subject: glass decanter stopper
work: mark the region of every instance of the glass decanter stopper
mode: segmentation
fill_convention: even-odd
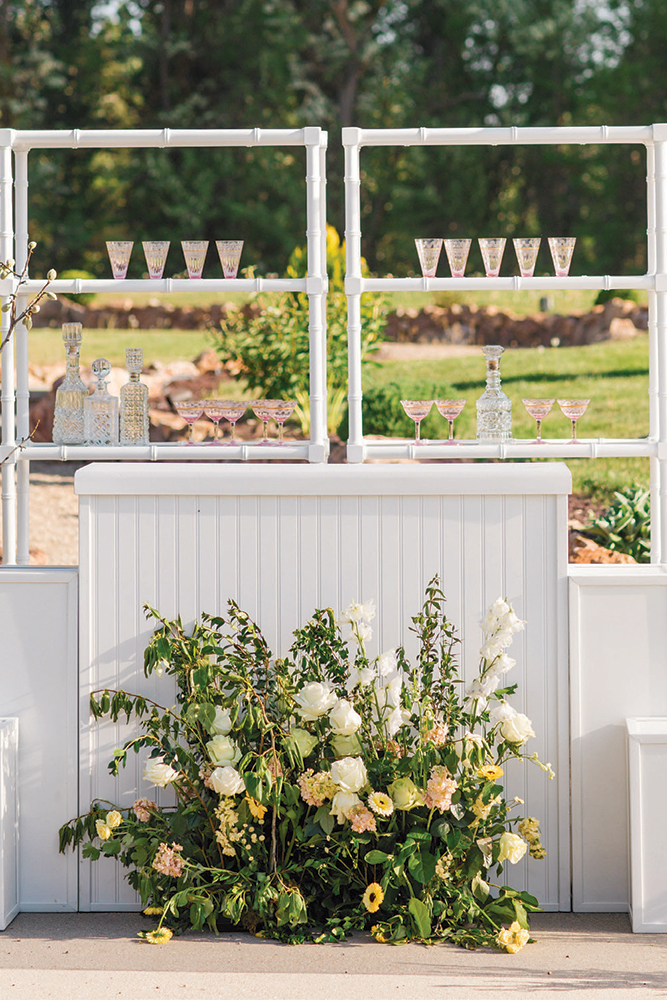
[[[149,445],[148,387],[140,381],[140,376],[143,366],[143,351],[139,349],[126,349],[126,366],[130,374],[128,382],[120,388],[120,445]]]
[[[92,365],[92,371],[97,380],[94,392],[84,400],[84,432],[86,445],[109,445],[118,443],[118,399],[108,393],[105,377],[110,373],[111,367],[110,362],[105,359],[96,359]]]
[[[64,380],[56,392],[52,439],[56,444],[84,444],[84,400],[88,395],[88,390],[80,376],[80,367],[79,355],[82,336],[82,325],[78,323],[62,324],[62,337],[66,353],[66,370]]]
[[[500,357],[505,352],[502,346],[495,345],[482,347],[482,352],[486,361],[486,389],[477,401],[477,439],[481,441],[492,442],[506,441],[511,439],[511,401],[501,388],[500,369]]]

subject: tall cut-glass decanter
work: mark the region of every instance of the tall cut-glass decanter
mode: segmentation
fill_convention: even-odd
[[[126,366],[130,374],[129,381],[120,388],[120,445],[149,445],[149,438],[148,387],[140,381],[140,376],[143,366],[143,351],[139,349],[126,349]]]
[[[108,393],[105,377],[109,375],[111,368],[110,362],[105,359],[96,359],[92,365],[92,371],[97,380],[94,392],[84,400],[84,426],[85,444],[90,445],[109,445],[118,443],[118,399]]]
[[[491,442],[499,442],[511,440],[511,401],[501,387],[500,370],[500,357],[505,352],[502,346],[492,345],[481,348],[486,361],[486,389],[477,401],[477,440]]]
[[[88,390],[80,376],[80,368],[79,355],[82,336],[82,325],[78,323],[62,324],[62,337],[66,352],[66,370],[64,380],[56,391],[52,441],[58,444],[84,444],[84,400],[88,395]]]

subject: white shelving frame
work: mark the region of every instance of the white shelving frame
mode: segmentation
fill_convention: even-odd
[[[328,283],[326,261],[326,132],[315,126],[301,129],[141,130],[24,130],[0,129],[0,259],[15,258],[19,273],[27,260],[29,236],[28,191],[28,156],[31,149],[54,149],[304,146],[306,155],[306,210],[307,276],[302,279],[96,280],[55,280],[49,290],[67,295],[85,292],[166,293],[183,291],[268,292],[296,291],[307,294],[309,303],[310,391],[310,439],[278,448],[254,443],[226,447],[192,446],[186,449],[174,444],[97,447],[28,443],[19,451],[15,447],[29,435],[28,332],[21,324],[2,351],[2,437],[0,448],[2,465],[3,565],[29,564],[29,528],[28,501],[30,461],[101,460],[168,461],[199,461],[262,460],[327,462],[329,450],[326,413],[326,304]],[[44,285],[42,281],[29,280],[21,289],[23,303]],[[17,288],[17,278],[0,281],[2,301]],[[0,328],[3,338],[8,328],[8,316],[3,311]]]
[[[341,137],[345,148],[346,288],[348,306],[349,414],[348,462],[356,463],[371,459],[474,459],[650,457],[652,526],[651,557],[653,563],[667,563],[667,356],[667,122],[645,126],[613,127],[557,127],[368,129],[345,127]],[[417,446],[404,439],[365,441],[362,428],[361,296],[364,292],[469,290],[490,289],[510,291],[567,289],[646,289],[649,301],[649,436],[642,439],[582,439],[573,444],[558,438],[539,445],[521,439],[494,445],[460,440],[455,447],[438,441]],[[644,144],[647,156],[647,274],[638,276],[455,278],[363,278],[361,271],[360,151],[363,146],[429,146],[609,144]],[[480,368],[480,387],[483,383],[483,372]]]

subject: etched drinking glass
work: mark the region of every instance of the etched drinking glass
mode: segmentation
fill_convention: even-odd
[[[235,241],[216,241],[216,245],[218,252],[223,272],[224,277],[232,279],[237,277],[240,260],[244,241],[239,240]]]
[[[273,409],[273,418],[278,426],[278,438],[277,445],[281,446],[285,444],[283,435],[284,423],[292,414],[297,404],[297,400],[284,400],[272,400],[266,401],[267,406],[271,405]]]
[[[423,276],[427,278],[435,277],[443,242],[443,239],[415,239],[415,243]]]
[[[263,431],[262,444],[271,444],[268,438],[268,424],[274,415],[274,405],[275,401],[261,399],[252,401],[251,405],[254,413],[257,418],[263,422]]]
[[[220,421],[225,415],[224,406],[222,402],[218,400],[205,400],[203,404],[203,411],[206,417],[212,421],[215,425],[214,438],[214,444],[218,445],[221,444],[219,426]]]
[[[195,444],[193,437],[193,431],[194,423],[203,415],[204,409],[204,404],[200,401],[189,401],[187,402],[178,402],[174,405],[178,413],[186,422],[189,428],[189,433],[187,443],[189,445]]]
[[[163,274],[170,245],[170,241],[144,241],[142,244],[150,279],[161,279]]]
[[[464,277],[469,252],[471,244],[471,239],[445,239],[444,243],[452,277],[456,278],[460,278]]]
[[[542,443],[541,432],[541,424],[551,410],[555,400],[546,398],[524,398],[522,401],[529,415],[535,419],[537,423],[537,428],[536,443]]]
[[[208,245],[208,241],[181,241],[182,248],[188,273],[189,279],[197,279],[201,278],[204,266]]]
[[[229,422],[231,429],[231,433],[229,441],[223,441],[222,443],[233,445],[237,443],[235,428],[237,421],[243,416],[247,409],[248,404],[244,401],[232,400],[220,400],[219,405],[223,418]]]
[[[480,248],[487,277],[498,277],[504,252],[506,242],[506,238],[477,238]]]
[[[554,237],[548,239],[550,249],[554,265],[555,273],[557,277],[566,277],[568,276],[574,250],[576,242],[576,238]]]
[[[462,411],[466,403],[466,399],[445,399],[441,400],[435,400],[436,407],[441,416],[448,420],[449,430],[448,443],[454,443],[454,432],[453,427],[455,419]]]
[[[422,444],[420,436],[420,426],[421,422],[429,413],[433,404],[433,400],[401,400],[401,404],[405,412],[415,423],[415,444]]]
[[[106,244],[114,279],[120,280],[125,279],[127,272],[133,246],[133,241],[107,241]]]
[[[571,420],[572,428],[572,434],[571,443],[577,442],[576,427],[578,419],[585,413],[590,402],[590,399],[558,399],[558,404],[564,416]]]
[[[541,238],[514,238],[513,242],[520,270],[521,277],[531,277],[533,276],[539,249],[541,242]]]

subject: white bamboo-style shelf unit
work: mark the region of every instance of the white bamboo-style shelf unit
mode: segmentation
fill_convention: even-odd
[[[615,127],[558,127],[365,129],[353,127],[343,128],[342,139],[345,150],[346,223],[349,378],[349,416],[348,461],[356,463],[371,459],[479,459],[648,457],[651,461],[652,562],[667,562],[667,523],[667,122],[645,126]],[[562,440],[546,441],[542,444],[520,440],[494,444],[461,440],[454,446],[439,441],[417,445],[405,439],[365,440],[362,423],[361,296],[364,292],[417,292],[475,290],[480,289],[504,291],[572,289],[646,289],[649,301],[649,436],[642,439],[582,439],[573,444]],[[647,274],[634,276],[510,277],[488,278],[365,278],[361,271],[361,190],[360,151],[363,146],[445,146],[609,144],[644,144],[647,157]],[[483,363],[480,355],[480,394],[483,387]]]
[[[326,158],[327,133],[317,126],[300,129],[170,130],[73,130],[23,131],[0,128],[0,259],[15,258],[19,273],[27,260],[29,236],[28,190],[28,155],[31,149],[57,149],[304,146],[306,159],[305,191],[306,207],[307,277],[300,279],[275,278],[174,280],[55,280],[49,287],[54,293],[111,292],[125,293],[220,292],[303,292],[309,299],[310,397],[310,439],[276,448],[253,443],[219,448],[203,446],[181,447],[171,444],[96,448],[80,445],[28,444],[20,451],[15,447],[29,435],[28,331],[20,325],[2,351],[2,438],[0,450],[2,465],[3,565],[29,564],[28,520],[29,461],[79,460],[199,461],[264,460],[326,462],[329,450],[326,415],[326,304],[328,280],[326,262]],[[21,289],[23,304],[44,285],[42,281],[29,280]],[[17,288],[17,278],[0,281],[2,301]],[[2,337],[8,329],[8,315],[2,312]]]

